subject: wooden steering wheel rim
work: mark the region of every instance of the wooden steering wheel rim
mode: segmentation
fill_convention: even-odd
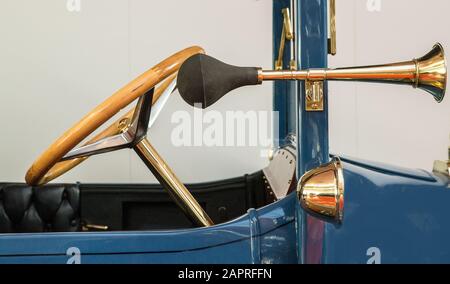
[[[118,119],[108,127],[83,144],[82,147],[99,141],[104,138],[120,134],[123,130],[131,122],[135,109],[132,109]],[[51,168],[39,182],[39,184],[45,184],[62,175],[76,166],[77,166],[89,158],[89,156],[86,156],[58,162]],[[156,89],[153,95],[152,105],[154,105],[174,80],[175,80],[177,73],[175,73],[163,81]]]
[[[48,182],[78,164],[83,160],[68,166],[68,161],[62,162],[67,164],[58,167],[57,164],[64,156],[98,128],[121,110],[150,89],[154,87],[160,82],[168,77],[178,71],[184,61],[195,54],[204,53],[202,47],[192,46],[172,55],[144,73],[122,88],[107,99],[84,117],[76,124],[68,130],[51,145],[32,165],[27,172],[25,178],[26,183],[30,185],[40,185]],[[55,164],[57,168],[54,170]]]

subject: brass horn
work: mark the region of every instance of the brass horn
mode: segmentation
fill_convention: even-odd
[[[214,58],[204,54],[194,55],[183,63],[178,74],[177,85],[182,98],[188,103],[194,106],[199,102],[203,108],[209,107],[229,92],[243,86],[256,85],[268,80],[306,80],[306,111],[323,111],[323,98],[322,85],[325,80],[376,82],[409,85],[424,90],[432,95],[437,102],[441,102],[445,95],[447,76],[447,69],[443,47],[438,43],[423,57],[404,62],[381,65],[331,69],[283,70],[264,70],[254,67],[239,67],[226,64]]]
[[[368,82],[390,83],[397,84],[411,85],[415,88],[419,88],[431,94],[437,102],[441,102],[445,95],[447,76],[447,70],[444,50],[441,44],[437,43],[430,52],[418,59],[414,59],[410,61],[381,65],[331,69],[314,69],[294,71],[274,71],[258,70],[258,79],[259,83],[268,80],[295,80],[318,81],[330,80],[339,81],[346,80]]]

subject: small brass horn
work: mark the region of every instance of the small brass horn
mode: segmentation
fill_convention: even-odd
[[[321,166],[306,173],[302,176],[297,186],[297,196],[303,209],[315,216],[326,221],[341,224],[343,219],[344,203],[344,180],[342,163],[339,158],[334,158],[332,162]]]

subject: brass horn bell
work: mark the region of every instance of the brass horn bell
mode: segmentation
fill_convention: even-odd
[[[410,61],[380,65],[357,67],[353,67],[330,69],[313,69],[293,71],[288,70],[282,71],[275,71],[259,70],[258,79],[260,83],[266,80],[295,80],[318,81],[332,80],[335,81],[353,81],[372,82],[411,85],[415,88],[419,88],[431,94],[437,102],[441,102],[445,96],[447,76],[447,68],[444,50],[441,44],[437,43],[427,54],[418,59],[414,59]]]
[[[441,102],[444,98],[446,89],[447,73],[446,60],[444,52],[442,45],[438,43],[433,48],[429,53],[419,59],[415,60],[415,64],[417,69],[416,73],[417,75],[415,81],[415,87],[426,91],[432,95],[436,100],[437,102]]]
[[[342,223],[344,211],[344,180],[342,163],[338,158],[334,158],[332,162],[321,166],[306,173],[302,176],[297,186],[297,194],[300,204],[305,211],[325,221],[331,222],[339,224]]]

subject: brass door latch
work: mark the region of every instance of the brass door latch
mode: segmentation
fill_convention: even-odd
[[[285,8],[282,10],[283,18],[283,25],[278,55],[278,59],[275,62],[275,70],[283,70],[283,59],[286,41],[290,41],[291,45],[291,49],[293,49],[294,33],[289,8]],[[293,52],[291,52],[290,70],[297,70],[297,63],[293,55]]]
[[[324,81],[316,81],[307,80],[305,81],[306,101],[306,111],[313,112],[323,111],[324,109]]]

